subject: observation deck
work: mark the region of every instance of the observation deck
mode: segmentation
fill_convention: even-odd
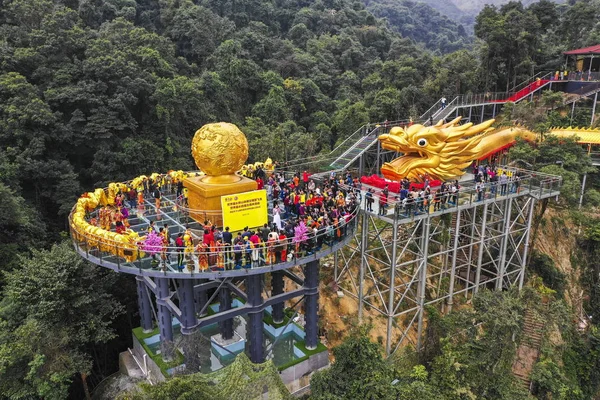
[[[179,326],[183,342],[195,334],[217,331],[207,342],[206,350],[214,355],[203,368],[218,368],[245,349],[254,363],[261,363],[278,352],[286,354],[277,362],[297,366],[282,372],[285,382],[293,381],[301,370],[303,374],[328,365],[325,347],[319,344],[318,328],[319,260],[343,248],[354,236],[360,205],[352,199],[329,214],[333,229],[318,228],[316,232],[309,226],[307,232],[288,233],[283,237],[251,246],[249,242],[237,248],[220,244],[204,245],[204,226],[197,221],[198,216],[214,220],[218,211],[191,209],[176,201],[175,185],[164,184],[163,175],[153,174],[153,181],[161,184],[164,192],[160,200],[144,198],[143,204],[129,207],[128,229],[121,233],[115,232],[114,226],[106,216],[110,207],[97,209],[111,202],[117,192],[139,187],[140,177],[125,183],[111,183],[109,187],[84,194],[74,206],[69,216],[70,231],[75,249],[82,257],[99,266],[135,276],[142,331],[152,337],[134,337],[135,352],[140,359],[147,353],[152,360],[162,357],[164,362],[176,362],[180,342],[173,328]],[[150,227],[153,222],[155,230],[168,229],[168,241],[150,241]],[[281,349],[290,340],[301,344],[303,348]],[[174,239],[185,234],[187,238],[184,247]],[[299,315],[303,314],[304,327],[294,324]],[[161,369],[157,376],[171,373]],[[302,314],[298,306],[301,302],[305,305]],[[249,232],[257,230],[262,227],[250,227]],[[232,232],[235,245],[237,232]],[[196,174],[177,172],[187,176]],[[173,368],[182,367],[176,363]]]
[[[288,237],[286,247],[292,250],[298,245],[302,250],[300,255],[295,251],[285,259],[269,263],[267,259],[267,243],[263,242],[258,246],[259,260],[255,262],[245,260],[246,248],[242,249],[243,264],[235,265],[233,247],[224,247],[219,250],[201,251],[197,250],[197,244],[202,242],[203,226],[189,215],[208,215],[206,211],[187,208],[177,203],[174,194],[169,193],[162,197],[159,211],[152,200],[144,200],[143,211],[134,213],[128,220],[131,229],[142,237],[147,233],[151,222],[155,222],[157,228],[167,225],[171,242],[169,246],[165,246],[153,256],[142,249],[141,241],[134,246],[94,235],[79,229],[73,222],[74,207],[69,217],[71,237],[76,250],[81,256],[94,264],[120,272],[136,275],[164,278],[191,279],[214,279],[245,276],[265,273],[287,269],[320,259],[344,247],[352,235],[356,227],[356,217],[360,208],[357,204],[348,215],[340,218],[339,226],[340,236],[331,238],[324,230],[316,235],[310,236],[308,241],[296,243],[293,237]],[[192,247],[175,247],[174,240],[179,234],[187,231],[191,233],[194,243]],[[181,269],[177,267],[176,261],[182,252],[185,259],[185,266]],[[199,257],[206,257],[208,264],[204,269],[200,267]],[[96,216],[97,210],[89,214],[90,220]],[[251,232],[262,227],[250,227]],[[168,260],[165,264],[162,260],[163,256]]]
[[[436,211],[434,204],[419,207],[416,203],[411,208],[403,207],[395,207],[397,202],[390,200],[386,205],[386,209],[383,214],[379,212],[379,201],[374,201],[372,214],[377,214],[380,219],[388,223],[404,223],[429,217],[437,216],[449,213],[455,213],[460,210],[469,209],[479,205],[493,203],[516,197],[528,196],[538,200],[559,196],[563,177],[512,167],[501,166],[498,171],[507,173],[508,179],[504,187],[498,182],[490,182],[482,183],[482,193],[480,197],[474,179],[467,179],[459,182],[460,190],[454,195],[450,193],[444,195],[439,201],[445,205]],[[364,203],[360,206],[365,209]],[[514,178],[518,176],[518,181]]]
[[[69,218],[72,239],[76,250],[82,257],[99,266],[136,276],[142,331],[153,334],[161,353],[149,353],[151,358],[162,357],[165,362],[173,358],[178,341],[173,328],[180,327],[182,338],[206,330],[218,330],[220,339],[210,337],[210,351],[232,357],[245,349],[253,362],[260,363],[273,356],[277,344],[296,331],[303,336],[293,337],[310,351],[319,347],[318,325],[319,259],[334,254],[334,278],[341,291],[359,300],[359,319],[362,315],[363,302],[387,317],[386,352],[391,353],[393,339],[396,349],[405,338],[421,337],[425,306],[447,299],[450,308],[455,295],[476,291],[481,287],[494,284],[497,289],[522,283],[527,252],[527,239],[535,201],[556,196],[560,193],[561,177],[510,167],[499,167],[508,177],[506,184],[492,183],[476,184],[473,180],[463,179],[457,193],[445,193],[438,206],[415,203],[409,207],[396,202],[391,192],[385,212],[379,212],[379,193],[375,191],[373,211],[366,211],[364,184],[358,201],[346,201],[346,215],[340,218],[333,237],[323,229],[301,241],[287,236],[285,244],[291,256],[273,258],[273,248],[266,244],[255,248],[259,255],[241,263],[235,261],[233,247],[209,248],[196,246],[203,240],[204,227],[190,216],[203,215],[210,220],[210,213],[181,206],[167,187],[157,210],[154,198],[145,200],[142,207],[131,210],[129,221],[132,240],[121,242],[118,234],[90,226],[99,211],[89,210],[83,215],[81,202],[74,206]],[[157,228],[167,226],[171,241],[181,233],[187,232],[193,239],[193,245],[178,247],[172,244],[160,246],[153,257],[144,245],[143,238],[153,221]],[[290,362],[306,362],[310,371],[327,365],[326,352],[304,356]],[[449,292],[428,299],[427,287],[441,287],[450,278]],[[294,324],[301,301],[304,305],[304,331]],[[394,332],[394,321],[408,317],[402,332]],[[245,318],[243,335],[237,334],[233,321]],[[114,187],[95,191],[104,196],[114,194]],[[138,355],[142,356],[143,341],[151,340],[139,338]],[[341,184],[339,188],[344,194],[354,190]],[[409,335],[415,321],[419,321],[415,335]],[[282,371],[292,381],[297,373]],[[268,314],[276,324],[268,325]],[[283,310],[291,304],[288,316]],[[446,264],[440,268],[440,256]],[[267,336],[272,345],[265,345]]]

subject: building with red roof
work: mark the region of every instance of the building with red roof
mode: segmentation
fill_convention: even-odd
[[[585,74],[591,75],[600,71],[600,44],[590,46],[583,48],[566,51],[563,54],[567,57],[567,61],[572,60],[574,61],[575,69]]]

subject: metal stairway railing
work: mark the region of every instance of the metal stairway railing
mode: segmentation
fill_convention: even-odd
[[[336,169],[346,169],[364,153],[372,147],[376,143],[380,128],[375,128],[372,132],[360,139],[347,151],[342,155],[333,161],[330,166]]]
[[[600,82],[596,82],[598,83],[591,84],[577,91],[576,91],[569,94],[574,94],[577,96],[569,98],[564,101],[562,105],[568,105],[574,103],[583,98],[588,97],[595,94],[600,92]]]
[[[446,119],[459,108],[471,107],[498,104],[504,104],[509,101],[515,102],[519,102],[544,88],[550,84],[551,73],[546,73],[540,77],[541,72],[516,86],[508,92],[490,92],[479,94],[465,94],[454,97],[443,110],[441,107],[441,99],[436,102],[432,107],[423,114],[420,118],[427,127],[431,122],[435,123],[441,119]],[[521,91],[529,87],[532,89],[524,92],[516,98],[511,99]],[[536,86],[538,77],[542,83]]]
[[[295,172],[302,169],[306,169],[312,165],[326,163],[339,157],[349,151],[355,144],[358,139],[363,136],[367,129],[369,129],[369,125],[363,125],[334,148],[331,152],[314,156],[291,160],[280,168],[285,171]]]

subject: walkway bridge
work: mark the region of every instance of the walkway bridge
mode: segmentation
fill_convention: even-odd
[[[517,103],[527,99],[532,100],[534,96],[545,90],[566,90],[568,83],[578,83],[581,88],[568,92],[573,95],[568,97],[562,105],[575,104],[577,101],[594,96],[592,117],[594,121],[598,93],[600,93],[600,82],[584,80],[573,73],[568,75],[568,79],[557,81],[553,79],[553,74],[548,72],[540,72],[506,92],[475,94],[466,94],[455,96],[443,109],[441,98],[419,117],[414,123],[420,123],[427,126],[442,119],[455,118],[462,115],[464,122],[482,123],[486,118],[495,118],[506,103],[511,102]],[[385,133],[394,126],[408,126],[412,122],[408,120],[398,120],[364,125],[347,137],[330,153],[291,161],[285,167],[286,171],[295,172],[302,170],[310,170],[319,175],[324,175],[331,172],[344,171],[349,169],[358,163],[357,170],[361,173],[379,173],[378,166],[382,163],[378,161],[383,156],[387,162],[391,160],[390,153],[382,149],[379,144],[377,138],[380,134]],[[593,75],[593,79],[600,79],[600,76]]]
[[[500,167],[511,178],[505,186],[486,183],[481,193],[476,190],[474,180],[460,181],[461,188],[456,196],[449,194],[443,198],[439,207],[432,204],[415,206],[408,209],[392,201],[382,213],[378,207],[379,199],[376,191],[373,213],[363,209],[360,226],[347,246],[335,253],[334,278],[337,286],[348,296],[358,300],[358,318],[382,316],[387,319],[385,347],[388,356],[404,344],[410,343],[418,350],[422,348],[423,330],[426,319],[426,306],[439,305],[443,311],[451,311],[453,304],[466,302],[481,288],[500,290],[523,286],[528,255],[529,239],[536,202],[558,196],[561,185],[561,177],[508,167]]]

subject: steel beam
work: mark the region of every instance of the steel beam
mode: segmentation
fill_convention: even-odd
[[[449,295],[447,303],[448,305],[448,312],[452,311],[453,302],[454,290],[456,271],[456,264],[460,232],[461,210],[458,210],[456,218],[455,232],[454,239],[452,254],[452,263],[450,276],[449,289]]]
[[[220,289],[219,296],[220,304],[219,308],[219,312],[224,312],[229,310],[232,308],[231,303],[231,293],[229,287],[224,286]],[[229,318],[219,322],[219,326],[221,335],[223,340],[228,340],[233,338],[233,318]]]
[[[479,289],[481,272],[482,262],[485,244],[485,239],[486,239],[485,235],[487,214],[488,210],[488,203],[485,203],[482,215],[479,243],[477,266],[476,272],[475,283],[473,290],[473,293],[477,293]]]
[[[358,318],[360,323],[362,323],[363,316],[364,288],[364,281],[365,271],[367,260],[366,252],[368,244],[368,216],[367,212],[362,212],[362,218],[361,241],[361,257],[359,275],[359,282],[358,295],[359,299],[358,310]]]
[[[204,308],[204,306],[208,300],[208,295],[207,295],[205,290],[198,290],[196,289],[197,285],[199,285],[203,283],[204,279],[194,279],[194,301],[196,304],[196,308],[197,312],[198,312]],[[206,315],[206,311],[204,311],[204,314],[200,316],[202,316]]]
[[[178,281],[179,288],[178,286],[179,307],[181,311],[181,330],[182,334],[187,335],[193,333],[193,329],[189,329],[194,327],[197,323],[194,295],[194,288],[193,281],[189,279],[184,279]]]
[[[417,351],[421,350],[422,337],[424,314],[424,306],[426,290],[427,276],[429,234],[431,222],[431,218],[429,216],[423,221],[425,222],[422,234],[422,247],[420,257],[420,275],[418,301],[419,301],[418,318],[417,347]]]
[[[305,264],[304,268],[305,280],[304,284],[305,300],[305,344],[307,349],[311,350],[316,349],[318,342],[318,303],[319,293],[318,289],[319,283],[319,261],[315,260]]]
[[[150,297],[146,286],[144,277],[140,276],[136,276],[137,289],[138,297],[138,302],[140,318],[140,323],[144,333],[150,333],[153,329],[152,309],[150,301]]]
[[[395,221],[393,225],[392,238],[392,243],[390,269],[389,298],[388,296],[388,307],[387,311],[388,313],[386,345],[386,355],[389,356],[391,351],[392,330],[394,314],[395,281],[395,277],[397,257],[398,237],[398,225]]]
[[[507,198],[505,201],[502,238],[500,248],[500,260],[498,265],[497,274],[497,278],[495,286],[495,290],[502,290],[504,278],[506,271],[506,256],[507,246],[511,229],[511,222],[512,202],[511,198]]]
[[[262,275],[251,275],[246,278],[246,291],[248,299],[248,304],[251,308],[248,314],[249,318],[248,337],[249,342],[250,358],[253,363],[263,363],[265,358],[263,340],[263,312],[261,308],[263,301],[261,294],[262,292]]]
[[[158,321],[161,346],[161,354],[164,361],[170,361],[173,356],[173,338],[172,315],[166,303],[170,298],[170,290],[168,278],[156,278],[156,291],[158,314]]]
[[[529,249],[529,242],[530,234],[534,212],[535,203],[535,199],[531,197],[530,201],[530,205],[527,220],[527,229],[525,235],[525,241],[522,259],[521,264],[521,270],[519,280],[519,289],[520,291],[523,287],[527,262],[528,253]]]
[[[271,285],[272,287],[271,292],[271,296],[275,296],[284,293],[284,286],[283,271],[274,271],[271,275]],[[284,302],[279,302],[281,303],[274,304],[272,308],[272,312],[273,322],[279,324],[283,322],[284,318]]]

